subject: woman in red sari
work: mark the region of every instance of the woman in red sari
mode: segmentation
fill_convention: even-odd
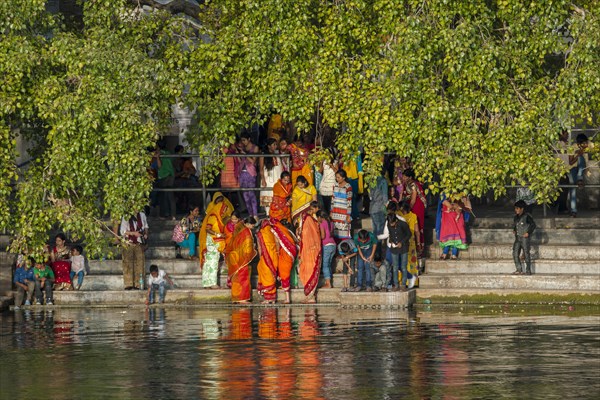
[[[273,187],[273,196],[269,211],[269,215],[270,217],[279,221],[286,221],[290,222],[291,216],[291,192],[292,194],[291,176],[289,172],[285,171],[281,173],[280,178]]]
[[[402,179],[404,188],[403,191],[403,199],[409,202],[411,210],[417,217],[419,232],[420,233],[419,238],[420,241],[417,245],[417,251],[420,259],[423,255],[424,245],[424,225],[425,211],[427,206],[427,202],[425,196],[421,183],[416,180],[416,176],[413,169],[407,169],[403,171]]]
[[[238,222],[234,229],[232,236],[227,242],[225,249],[225,259],[228,270],[228,285],[231,289],[231,295],[233,303],[246,303],[250,301],[252,296],[250,277],[250,263],[257,254],[254,246],[254,242],[251,228],[256,224],[256,220],[252,217],[248,217],[242,222]]]
[[[60,233],[55,236],[55,246],[50,253],[51,267],[55,276],[55,290],[72,290],[72,285],[70,275],[71,270],[70,251],[69,247],[66,244],[66,238],[64,234]]]
[[[303,218],[300,234],[299,272],[299,276],[304,288],[304,293],[306,297],[305,303],[316,303],[316,290],[318,283],[321,264],[321,256],[322,244],[319,223],[317,219],[316,214],[319,210],[317,201],[313,201],[310,205],[309,211]]]

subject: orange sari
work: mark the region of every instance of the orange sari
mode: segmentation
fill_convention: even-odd
[[[279,179],[273,187],[273,196],[272,201],[270,205],[269,216],[280,221],[288,220],[289,222],[291,215],[290,207],[288,204],[288,199],[291,194],[292,186],[291,184],[285,185]]]
[[[251,297],[250,269],[249,265],[256,255],[252,233],[244,224],[241,220],[236,226],[234,231],[230,239],[227,243],[224,251],[226,264],[228,268],[228,284],[231,288],[231,296],[233,302],[249,301]]]
[[[312,215],[306,214],[303,219],[302,228],[300,239],[300,253],[299,276],[304,288],[304,293],[307,298],[315,294],[319,278],[321,259],[321,253],[322,245],[320,233],[320,228],[318,223]]]
[[[297,248],[295,242],[295,238],[291,232],[275,219],[271,218],[263,221],[260,229],[257,235],[257,241],[260,253],[260,257],[258,265],[258,290],[265,300],[272,301],[276,300],[277,295],[276,290],[276,281],[278,276],[281,281],[281,286],[284,291],[290,291],[290,275],[294,260],[297,254]]]

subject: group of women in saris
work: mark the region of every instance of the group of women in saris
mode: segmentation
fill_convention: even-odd
[[[220,192],[216,192],[213,197],[213,201],[208,205],[205,218],[199,232],[200,263],[202,274],[202,285],[206,288],[220,288],[218,275],[220,255],[223,254],[228,271],[227,284],[231,287],[232,301],[238,303],[251,301],[250,264],[257,254],[254,243],[252,229],[257,221],[252,217],[241,220],[238,213],[233,210],[233,206]]]
[[[315,294],[320,271],[321,240],[316,214],[318,210],[317,195],[316,189],[302,174],[296,177],[296,184],[291,195],[291,211],[290,215],[295,231],[294,235],[285,220],[277,218],[277,214],[271,213],[270,218],[264,220],[257,235],[257,239],[260,256],[258,267],[258,291],[263,297],[265,303],[274,303],[277,299],[277,292],[276,285],[278,279],[281,283],[281,287],[285,294],[285,303],[290,303],[290,280],[294,262],[297,256],[299,260],[298,269],[299,278],[303,284],[306,298],[305,302],[315,302]],[[289,176],[281,174],[280,187],[286,189],[281,191],[283,196],[290,192]],[[280,215],[287,215],[287,212],[280,211]],[[298,239],[300,244],[299,251],[296,243]]]
[[[316,189],[302,175],[298,176],[295,188],[291,190],[290,174],[284,171],[274,186],[269,218],[263,220],[256,235],[259,258],[258,267],[258,290],[266,303],[274,303],[277,299],[277,280],[285,294],[285,302],[290,303],[291,276],[294,263],[298,257],[298,275],[303,284],[307,302],[314,302],[320,271],[321,242],[320,231],[316,215],[318,208]],[[246,302],[251,300],[250,264],[257,254],[252,231],[257,222],[253,217],[241,221],[231,204],[221,193],[216,192],[206,211],[206,216],[199,231],[199,253],[202,272],[202,286],[208,288],[219,288],[218,275],[220,254],[223,254],[228,271],[228,284],[231,288],[233,302]],[[290,220],[294,222],[295,232],[289,224]]]

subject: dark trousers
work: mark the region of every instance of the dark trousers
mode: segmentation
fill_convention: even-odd
[[[160,192],[158,199],[160,208],[160,212],[161,216],[168,217],[176,217],[176,204],[175,199],[174,192],[170,191],[168,192]],[[161,179],[157,179],[155,183],[157,188],[173,188],[175,180],[174,176],[169,176]]]
[[[516,268],[517,272],[523,272],[523,267],[520,258],[520,253],[522,249],[525,258],[526,268],[526,272],[530,273],[531,271],[530,241],[530,237],[515,236],[515,240],[513,246],[513,258]]]
[[[143,283],[145,279],[145,267],[144,246],[137,244],[139,245],[126,245],[122,251],[122,257],[123,277],[124,287],[138,287],[139,289],[143,289]],[[140,287],[140,280],[141,278],[142,287]]]
[[[44,290],[46,299],[46,303],[53,301],[53,287],[54,281],[46,279],[43,290]],[[44,299],[42,293],[41,282],[37,280],[35,282],[35,295],[37,302],[43,304]]]
[[[331,210],[331,206],[332,196],[322,196],[321,194],[320,198],[321,197],[323,205],[323,210],[328,214],[330,214]]]

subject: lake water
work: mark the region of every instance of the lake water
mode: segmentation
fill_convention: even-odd
[[[5,399],[85,399],[108,398],[173,399],[197,398],[202,399],[476,399],[571,399],[598,398],[600,394],[600,318],[596,312],[586,315],[563,309],[543,315],[523,309],[491,306],[484,309],[420,310],[410,312],[397,310],[347,309],[332,307],[176,309],[65,309],[50,311],[21,311],[2,314],[0,337],[0,398]]]

